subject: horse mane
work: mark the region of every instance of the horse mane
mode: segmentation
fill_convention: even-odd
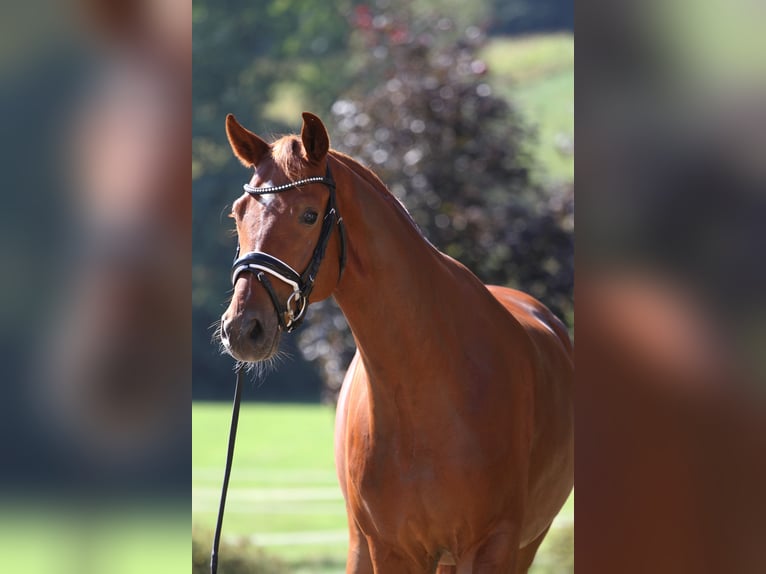
[[[336,150],[330,150],[330,156],[363,180],[367,183],[375,190],[402,215],[411,223],[422,237],[427,240],[422,230],[412,217],[403,202],[392,193],[381,179],[369,168],[348,155]]]
[[[329,155],[351,170],[357,175],[361,177],[373,187],[390,193],[385,184],[372,170],[350,156],[339,151],[332,149]]]

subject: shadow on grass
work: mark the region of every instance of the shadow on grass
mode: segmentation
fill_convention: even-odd
[[[222,541],[219,550],[218,574],[291,574],[293,569],[280,559],[268,554],[243,538],[235,543]],[[192,532],[192,574],[210,574],[210,555],[213,535],[211,531],[193,527]]]

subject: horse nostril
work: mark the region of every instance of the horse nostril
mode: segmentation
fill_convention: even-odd
[[[255,320],[251,329],[248,334],[248,337],[254,342],[258,341],[261,337],[263,333],[263,329],[259,320]]]

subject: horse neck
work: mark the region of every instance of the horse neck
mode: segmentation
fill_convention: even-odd
[[[402,206],[382,185],[353,171],[346,161],[338,182],[339,208],[347,228],[348,246],[348,265],[334,295],[352,330],[367,371],[371,381],[400,381],[404,372],[411,371],[413,361],[428,360],[428,346],[433,338],[435,323],[447,309],[453,309],[449,285],[454,282],[452,265],[422,235]]]

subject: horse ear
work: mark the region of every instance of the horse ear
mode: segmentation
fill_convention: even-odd
[[[228,114],[226,118],[226,133],[234,155],[247,167],[257,165],[265,154],[269,151],[270,146],[258,136],[245,128],[237,121],[233,114]]]
[[[308,160],[313,163],[319,163],[324,159],[328,152],[330,143],[327,131],[320,118],[313,114],[305,111],[302,115],[303,123],[301,134],[302,143]]]

